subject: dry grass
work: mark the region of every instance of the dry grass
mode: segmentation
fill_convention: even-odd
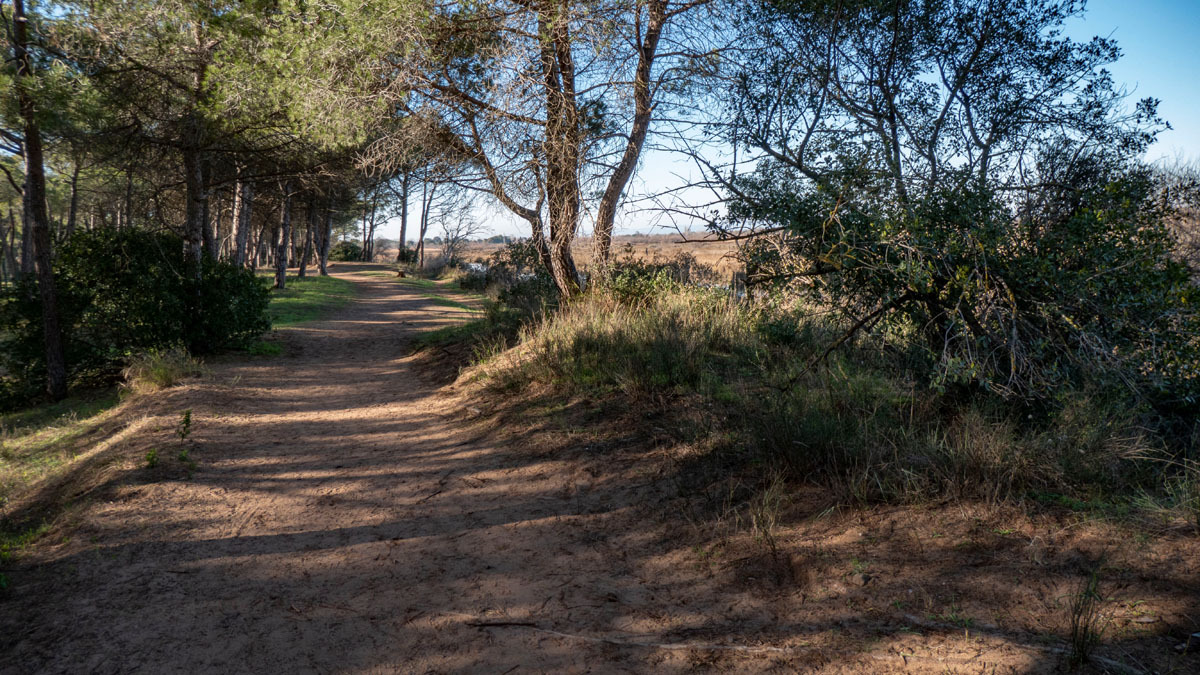
[[[677,234],[658,235],[621,235],[614,237],[612,249],[615,256],[651,262],[671,259],[682,253],[690,253],[701,264],[713,267],[723,280],[742,268],[734,256],[736,249],[735,242],[700,238],[704,235],[696,235],[696,241],[685,241]],[[590,237],[580,237],[573,242],[572,249],[577,265],[585,270],[592,265],[595,251],[594,240]],[[475,242],[468,246],[462,258],[468,260],[485,259],[504,245]]]
[[[184,349],[178,347],[164,350],[153,350],[135,358],[123,371],[126,389],[135,393],[147,393],[173,386],[187,378],[203,375],[203,367],[200,361],[192,356]]]

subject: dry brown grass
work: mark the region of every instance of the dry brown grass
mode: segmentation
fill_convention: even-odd
[[[629,256],[635,259],[650,261],[671,259],[682,253],[691,253],[699,263],[713,267],[723,280],[742,268],[741,264],[733,257],[736,251],[736,242],[701,239],[699,234],[694,241],[684,241],[678,234],[640,235],[621,235],[614,237],[613,248],[614,255],[621,257]],[[592,265],[595,249],[594,240],[590,237],[580,237],[573,242],[572,250],[577,263],[581,268],[586,269]],[[486,258],[504,246],[500,244],[473,242],[467,248],[463,258],[469,260]]]

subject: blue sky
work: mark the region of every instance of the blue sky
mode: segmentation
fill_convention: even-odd
[[[1147,155],[1150,160],[1175,160],[1200,162],[1200,0],[1091,0],[1084,15],[1069,22],[1066,27],[1068,34],[1079,41],[1098,35],[1114,38],[1123,51],[1123,58],[1109,67],[1115,81],[1125,85],[1130,93],[1130,103],[1147,96],[1161,99],[1159,114],[1174,127],[1163,133]],[[648,152],[630,186],[630,192],[679,184],[672,174],[691,174],[689,162],[677,156]],[[476,216],[489,225],[489,233],[526,235],[525,226],[500,209],[483,209]],[[617,230],[622,233],[645,232],[652,230],[653,217],[645,214],[633,214],[618,219]],[[381,236],[398,236],[399,225],[397,219],[384,227]],[[431,231],[429,237],[441,233]]]
[[[1096,35],[1113,37],[1122,49],[1123,57],[1109,68],[1116,81],[1127,85],[1134,99],[1153,97],[1161,100],[1159,112],[1174,128],[1164,133],[1149,154],[1150,159],[1179,157],[1186,160],[1200,161],[1200,0],[1090,0],[1085,16],[1068,24],[1069,35],[1080,40]]]

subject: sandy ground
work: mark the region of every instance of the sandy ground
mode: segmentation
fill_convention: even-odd
[[[951,547],[961,533],[950,524],[924,546],[914,566],[912,549],[897,546],[894,570],[884,551],[912,534],[895,513],[820,520],[821,542],[785,542],[795,554],[712,562],[707,551],[679,543],[686,520],[676,511],[661,466],[620,450],[606,455],[571,445],[568,429],[558,451],[493,438],[465,420],[475,415],[466,400],[418,375],[407,342],[415,332],[466,317],[384,277],[355,274],[371,267],[341,265],[338,274],[360,285],[359,297],[329,319],[281,332],[285,355],[214,362],[206,379],[153,396],[120,433],[115,457],[70,520],[20,561],[9,598],[0,603],[0,670],[6,673],[585,672],[1051,672],[1062,662],[1055,640],[1037,642],[1034,629],[1010,630],[987,620],[965,621],[952,612],[972,611],[971,597],[945,604],[947,584],[1004,589],[1009,607],[1063,596],[1062,577],[1021,576],[1012,566],[992,569],[989,554]],[[1171,621],[1185,622],[1195,608],[1195,560],[1170,558],[1170,542],[1142,597]],[[1068,532],[1032,554],[1021,535],[1008,536],[1012,559],[1059,555]],[[1161,630],[1147,638],[1184,672],[1197,661],[1171,655],[1172,637]],[[173,432],[184,409],[192,409],[193,433],[182,444]],[[181,446],[199,463],[191,477],[175,455]],[[912,584],[903,565],[924,571],[927,587]],[[150,470],[141,458],[158,448],[163,464]],[[978,558],[972,568],[954,555]]]

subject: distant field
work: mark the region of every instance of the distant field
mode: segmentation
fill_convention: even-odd
[[[735,242],[710,240],[682,241],[678,234],[660,235],[626,235],[614,237],[612,253],[619,258],[629,255],[641,260],[670,259],[683,252],[693,254],[701,264],[712,265],[721,277],[726,277],[742,267],[733,257],[736,247]],[[594,245],[592,237],[577,238],[572,247],[577,264],[585,269],[592,264]],[[487,257],[504,245],[501,244],[473,243],[468,246],[466,257],[470,260]],[[696,235],[698,239],[703,235]]]

